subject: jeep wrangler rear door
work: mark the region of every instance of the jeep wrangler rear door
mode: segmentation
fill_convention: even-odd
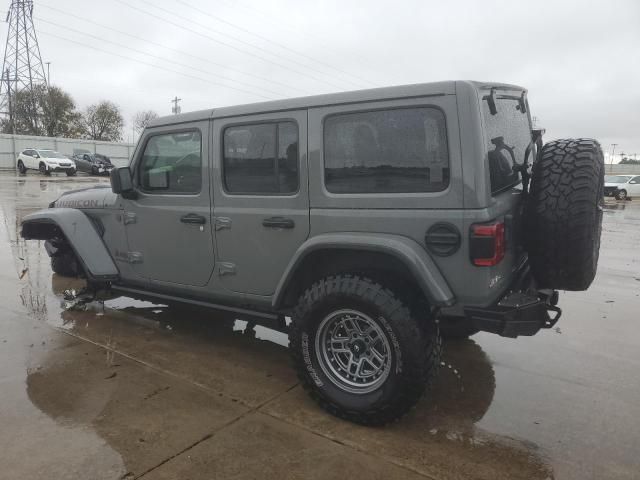
[[[307,111],[303,110],[219,119],[213,119],[213,148],[215,153],[214,186],[214,220],[218,259],[217,272],[224,287],[235,292],[264,296],[272,295],[290,259],[309,234],[309,207],[307,177]]]

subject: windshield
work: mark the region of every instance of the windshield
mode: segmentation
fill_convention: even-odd
[[[631,177],[627,176],[605,176],[605,182],[608,183],[616,183],[620,184],[628,182]]]
[[[54,158],[65,159],[68,158],[64,155],[58,152],[50,150],[38,150],[38,152],[41,157],[48,158]]]

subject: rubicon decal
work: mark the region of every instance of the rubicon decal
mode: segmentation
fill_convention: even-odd
[[[55,207],[62,208],[99,208],[100,206],[98,200],[61,200],[56,202],[55,203]]]

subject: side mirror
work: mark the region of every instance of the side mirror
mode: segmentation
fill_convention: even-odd
[[[127,166],[114,169],[110,172],[110,182],[113,193],[120,194],[125,198],[131,198],[131,194],[134,193],[131,169]]]
[[[39,158],[40,158],[39,154],[35,153],[34,156],[34,158],[38,159]]]

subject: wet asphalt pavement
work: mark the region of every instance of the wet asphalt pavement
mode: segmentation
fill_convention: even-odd
[[[0,479],[97,479],[314,478],[421,479],[640,479],[640,200],[625,203],[607,200],[599,272],[589,292],[561,294],[560,304],[565,313],[556,327],[531,338],[508,339],[486,334],[445,345],[444,365],[434,391],[400,422],[384,428],[364,428],[333,418],[318,408],[302,391],[288,362],[286,334],[213,313],[155,305],[122,297],[71,309],[64,290],[82,288],[82,282],[53,276],[42,242],[19,239],[20,218],[54,200],[61,192],[108,179],[26,176],[0,173]]]

